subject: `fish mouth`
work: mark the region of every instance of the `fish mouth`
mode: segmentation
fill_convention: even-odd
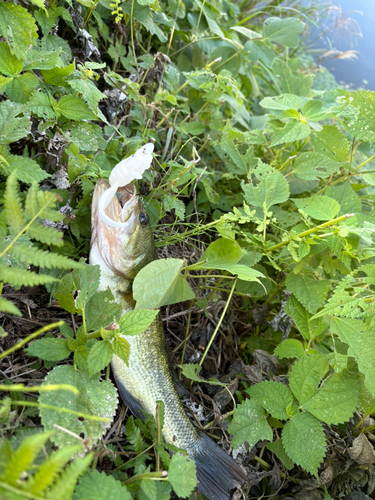
[[[110,227],[125,227],[126,223],[132,214],[136,206],[138,199],[135,186],[131,183],[124,187],[119,187],[115,184],[114,186],[110,186],[109,182],[104,179],[99,179],[96,185],[93,197],[92,206],[92,224],[96,223],[100,220]]]

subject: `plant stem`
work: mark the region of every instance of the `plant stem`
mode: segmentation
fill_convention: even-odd
[[[79,392],[77,388],[71,385],[67,384],[54,384],[43,386],[37,386],[27,387],[23,384],[5,385],[0,384],[0,391],[15,392],[46,392],[60,390],[68,390],[72,392],[76,395],[79,395]]]
[[[135,49],[134,38],[134,25],[133,27],[134,21],[134,14],[133,16],[134,10],[134,4],[135,0],[132,0],[131,5],[130,23],[131,33],[131,41],[132,49],[134,60],[136,66],[137,72],[138,70],[138,66]]]
[[[29,342],[39,335],[51,329],[59,327],[63,325],[65,321],[61,321],[47,325],[30,335],[20,342],[16,344],[6,351],[0,354],[0,359],[1,359],[15,351],[21,347],[25,344]]]
[[[78,416],[89,420],[101,422],[106,422],[107,424],[111,420],[108,418],[99,417],[82,413],[77,411],[46,404],[38,403],[40,402],[23,401],[13,400],[10,405],[26,406],[44,408],[56,411],[60,413],[66,413]]]
[[[213,333],[206,349],[205,350],[201,360],[199,364],[201,367],[207,354],[214,340],[223,320],[234,292],[235,286],[237,281],[237,277],[233,280],[233,284],[227,301],[220,318],[218,323]]]
[[[136,475],[123,482],[124,486],[125,485],[135,482],[135,481],[145,479],[160,480],[162,481],[167,479],[167,475],[168,475],[167,471],[159,471],[157,472],[147,472]]]
[[[323,229],[330,226],[338,223],[344,220],[353,216],[355,215],[352,213],[350,214],[346,214],[342,216],[336,218],[322,224],[314,227],[309,230],[303,232],[299,234],[298,234],[296,238],[302,238],[309,235],[319,231],[321,229]],[[289,244],[292,240],[293,239],[290,239],[286,241],[283,241],[267,249],[267,251],[272,251],[285,246]]]

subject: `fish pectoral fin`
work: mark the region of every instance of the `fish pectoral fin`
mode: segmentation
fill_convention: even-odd
[[[122,383],[120,379],[116,375],[114,371],[113,372],[115,380],[121,399],[125,405],[129,408],[131,412],[135,417],[144,420],[145,416],[142,405],[139,400],[132,396]]]

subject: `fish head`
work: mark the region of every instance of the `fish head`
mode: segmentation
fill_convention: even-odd
[[[140,269],[155,259],[155,249],[152,231],[147,214],[133,184],[119,188],[113,187],[104,179],[100,179],[97,183],[93,194],[91,224],[92,234],[91,239],[90,264],[100,264],[102,275],[109,277],[114,275],[118,278],[132,282]],[[103,199],[107,200],[103,205]]]

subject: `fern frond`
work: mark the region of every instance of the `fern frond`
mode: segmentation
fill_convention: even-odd
[[[14,172],[7,179],[6,187],[4,195],[4,206],[10,234],[15,236],[20,233],[26,224],[23,213],[22,205],[21,200],[19,194],[19,185]]]
[[[55,452],[42,463],[34,477],[34,483],[31,489],[32,493],[37,495],[43,493],[54,481],[63,468],[74,454],[82,450],[81,445],[71,445],[63,448]]]
[[[10,255],[15,257],[22,262],[49,269],[52,268],[66,269],[79,268],[84,268],[84,266],[78,262],[72,260],[62,255],[46,251],[41,250],[35,247],[30,246],[23,244],[15,245],[9,250]]]
[[[20,474],[28,470],[32,464],[42,447],[52,434],[52,432],[47,432],[45,433],[32,435],[24,439],[12,457],[4,471],[1,477],[1,480],[13,486],[18,486],[18,481]]]
[[[47,498],[53,500],[71,500],[76,483],[78,478],[89,466],[91,462],[93,457],[93,453],[90,453],[83,458],[76,459],[74,463],[70,464],[70,466],[64,470],[59,479],[55,483],[47,494]]]
[[[31,184],[26,197],[25,206],[25,211],[26,217],[30,220],[34,218],[38,212],[39,211],[39,207],[37,195],[38,189],[38,184],[36,181]]]
[[[63,245],[63,233],[56,230],[50,227],[44,226],[37,222],[33,222],[26,231],[27,236],[45,244],[52,245],[59,247]]]
[[[22,286],[33,286],[41,284],[50,283],[58,281],[57,279],[51,276],[45,275],[40,275],[36,273],[19,268],[11,267],[2,267],[0,270],[0,282],[10,284],[16,288],[20,288]]]
[[[7,313],[12,314],[19,316],[23,316],[22,315],[18,308],[10,301],[2,297],[0,297],[0,311]]]
[[[37,194],[37,198],[40,210],[38,216],[48,220],[55,221],[59,221],[64,218],[63,214],[57,210],[53,209],[56,205],[57,200],[56,195],[48,191],[38,190]]]

